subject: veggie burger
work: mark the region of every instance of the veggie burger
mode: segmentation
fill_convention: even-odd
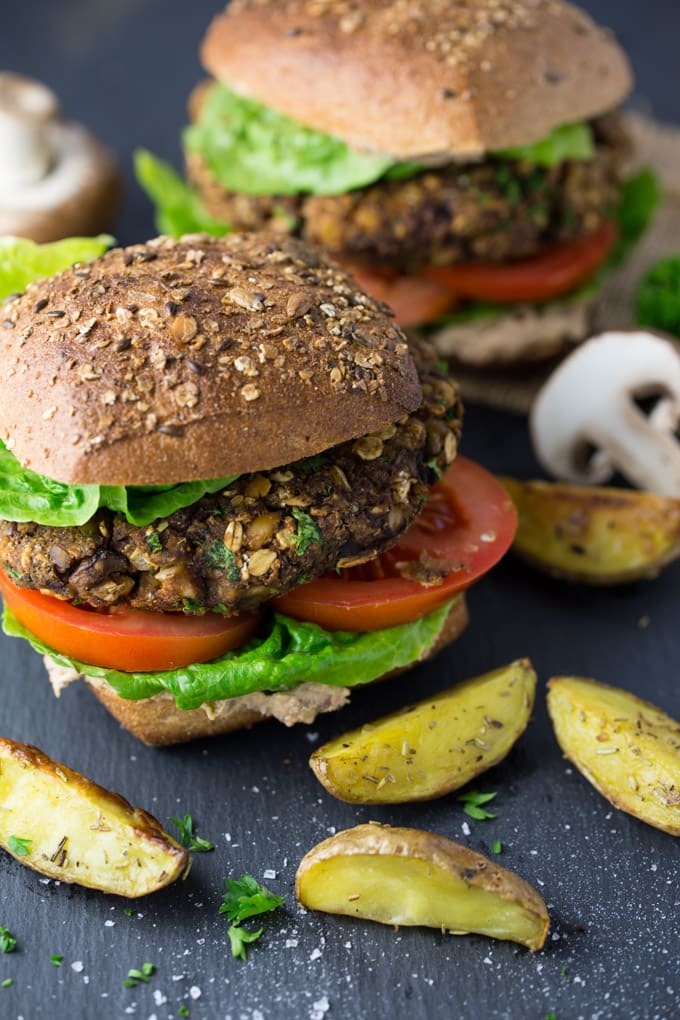
[[[391,304],[401,327],[428,325],[441,354],[479,365],[552,356],[564,341],[584,338],[593,294],[582,291],[614,253],[622,202],[647,205],[652,186],[646,177],[624,188],[622,164],[629,147],[615,108],[630,90],[628,61],[612,37],[575,6],[558,0],[235,0],[211,23],[201,57],[213,80],[200,85],[191,102],[194,122],[184,134],[188,173],[195,195],[213,220],[237,230],[271,229],[322,244],[375,296]],[[153,167],[146,165],[142,174],[153,192]],[[177,195],[165,189],[178,214]]]
[[[169,743],[235,729],[271,714],[289,725],[343,705],[349,689],[425,659],[458,634],[467,620],[461,591],[500,558],[512,539],[515,520],[506,492],[483,469],[456,457],[460,428],[458,392],[428,347],[408,343],[385,305],[366,295],[347,272],[303,240],[236,233],[225,238],[196,235],[116,249],[29,285],[2,306],[0,377],[0,584],[5,604],[4,630],[27,639],[43,654],[56,687],[82,675],[117,719],[148,743]]]

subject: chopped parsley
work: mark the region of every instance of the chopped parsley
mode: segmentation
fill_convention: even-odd
[[[169,820],[175,824],[178,828],[180,833],[179,840],[184,847],[188,848],[190,852],[207,852],[214,849],[214,844],[204,839],[196,834],[192,817],[190,814],[185,814],[181,820],[171,816]]]
[[[133,908],[129,907],[124,909],[124,914],[129,917],[133,916],[135,912]]]
[[[21,857],[26,856],[30,853],[30,850],[33,840],[29,838],[26,838],[10,835],[8,841],[8,847],[11,853]]]
[[[496,815],[485,810],[482,806],[495,798],[497,794],[495,792],[489,793],[483,793],[476,791],[468,791],[457,798],[464,806],[463,811],[470,817],[476,820],[494,819]]]
[[[230,924],[228,931],[233,957],[245,960],[247,956],[245,946],[256,941],[262,935],[264,927],[252,932],[241,927],[242,922],[249,918],[273,911],[284,903],[285,898],[275,895],[250,875],[246,874],[235,880],[226,879],[227,892],[223,895],[223,901],[219,909],[220,915],[225,913]]]
[[[5,988],[9,987],[12,985],[13,981],[11,978],[7,978],[0,982],[0,987]]]
[[[311,517],[306,513],[298,508],[294,507],[291,512],[297,523],[297,531],[294,537],[296,556],[302,556],[306,552],[310,545],[315,544],[323,545],[324,541],[321,533]]]
[[[13,580],[17,581],[21,580],[22,575],[21,572],[12,566],[8,566],[6,569],[8,573]]]
[[[435,474],[438,480],[442,474],[442,470],[437,461],[435,457],[426,462],[426,466],[432,470]]]
[[[141,983],[149,983],[152,975],[155,973],[155,966],[150,963],[143,963],[141,970],[133,968],[129,970],[127,978],[123,983],[124,987],[129,988],[135,987]]]
[[[247,955],[245,946],[258,940],[262,934],[265,928],[261,927],[255,931],[250,932],[239,925],[231,925],[227,931],[230,940],[232,957],[247,960]]]
[[[190,1012],[187,1006],[183,1004],[178,1007],[177,1011],[179,1016],[184,1017],[190,1017]]]
[[[63,963],[64,958],[62,954],[52,954],[50,957],[50,961],[53,966],[57,967],[61,967]]]
[[[0,950],[4,953],[10,953],[14,951],[16,947],[16,939],[9,930],[5,927],[0,926]]]
[[[492,854],[499,855],[503,852],[503,846],[501,840],[495,840],[491,845],[490,849]]]
[[[234,555],[221,540],[216,540],[212,545],[205,550],[207,560],[209,565],[218,569],[225,570],[227,579],[233,583],[237,582],[240,576],[240,572]]]
[[[199,599],[185,599],[182,605],[182,609],[185,614],[194,615],[199,615],[205,613],[207,608],[204,602]]]
[[[152,531],[146,535],[146,544],[151,552],[160,552],[162,549],[162,542],[159,534],[155,531]]]

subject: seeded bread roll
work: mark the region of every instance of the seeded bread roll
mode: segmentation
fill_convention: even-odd
[[[88,265],[77,266],[33,285],[3,307],[0,325],[0,436],[23,465],[68,484],[159,485],[269,470],[382,428],[418,408],[423,400],[416,369],[406,343],[385,306],[364,294],[347,273],[306,243],[251,234],[217,239],[197,234],[175,242],[167,237],[108,253]]]
[[[310,725],[318,714],[338,710],[350,700],[351,689],[316,683],[302,683],[290,690],[277,693],[262,692],[210,703],[193,710],[178,710],[171,695],[166,692],[141,700],[122,699],[106,681],[84,677],[94,694],[122,726],[147,745],[164,746],[222,734],[249,727],[272,717],[288,726],[300,723]],[[454,602],[434,645],[418,661],[430,659],[459,636],[467,625],[469,619],[464,594]],[[75,671],[65,669],[45,655],[45,666],[56,694],[60,694],[64,687],[80,677]],[[405,670],[398,670],[379,679],[385,679]]]
[[[341,137],[353,147],[387,153],[399,159],[434,157],[443,162],[537,141],[559,124],[589,119],[617,105],[631,89],[631,75],[627,59],[612,37],[578,8],[557,0],[304,0],[234,0],[211,24],[202,48],[203,64],[216,78],[311,127]]]

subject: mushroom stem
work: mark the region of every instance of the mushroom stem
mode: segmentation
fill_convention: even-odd
[[[49,128],[58,113],[58,103],[55,95],[47,87],[29,78],[9,72],[0,72],[0,186],[14,185],[18,186],[29,185],[44,178],[50,170],[53,154]]]

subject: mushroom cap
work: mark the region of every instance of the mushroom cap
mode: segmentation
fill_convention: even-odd
[[[538,460],[553,476],[576,483],[604,484],[617,470],[635,485],[659,494],[680,497],[680,445],[674,433],[680,418],[680,351],[676,342],[659,334],[644,330],[606,332],[589,340],[564,360],[552,374],[539,393],[531,409],[530,428],[533,446]],[[653,395],[660,399],[648,417],[636,401]]]
[[[0,435],[24,466],[62,482],[79,484],[160,485],[266,470],[300,459],[391,424],[421,406],[422,391],[406,341],[385,306],[364,294],[346,272],[307,243],[258,235],[232,235],[221,239],[194,234],[177,241],[167,238],[111,251],[91,263],[72,268],[32,285],[20,296],[4,305],[0,325],[0,387]]]

